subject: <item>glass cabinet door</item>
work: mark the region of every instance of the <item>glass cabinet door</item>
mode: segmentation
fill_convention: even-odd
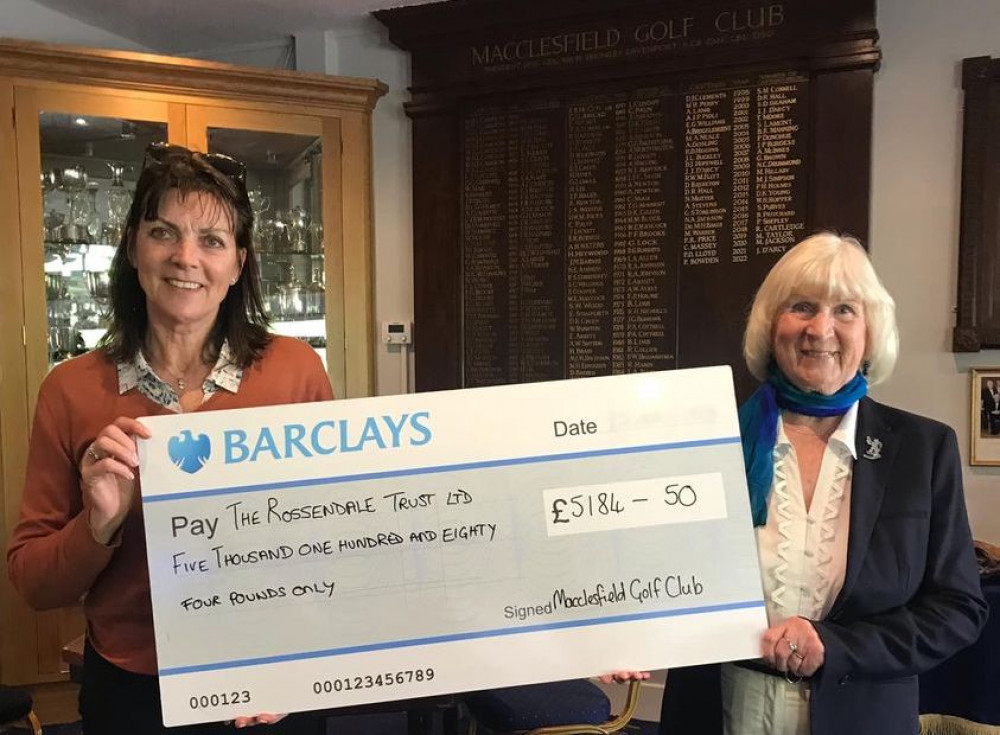
[[[147,143],[168,140],[168,133],[183,132],[183,108],[153,99],[15,87],[16,132],[20,275],[23,298],[23,361],[25,419],[29,421],[41,381],[53,364],[93,347],[104,332],[108,293],[108,269]],[[11,612],[13,628],[33,632],[22,645],[31,658],[18,657],[17,670],[31,677],[58,677],[63,665],[58,654],[62,644],[75,638],[84,630],[83,613],[77,605],[32,616],[20,605]],[[11,455],[27,456],[27,443],[11,448]],[[24,476],[19,475],[9,486],[20,488]],[[23,465],[17,461],[16,472],[23,473]]]
[[[330,121],[315,117],[191,106],[188,111],[188,140],[192,147],[212,153],[224,153],[244,163],[247,169],[247,186],[255,216],[253,244],[261,275],[263,296],[273,332],[302,339],[315,348],[328,370],[337,395],[343,395],[344,358],[343,343],[343,320],[339,302],[339,243],[338,210],[327,184],[338,167],[339,138],[331,136]]]
[[[25,276],[26,348],[29,367],[29,395],[34,396],[42,376],[56,363],[93,348],[105,331],[108,302],[108,271],[131,200],[146,146],[153,141],[168,141],[172,106],[164,102],[36,90],[19,90],[17,103],[19,160],[30,163],[19,167],[19,186],[22,205],[22,254]]]
[[[44,110],[39,113],[39,128],[44,248],[44,266],[48,324],[48,352],[50,365],[93,348],[105,331],[108,300],[108,272],[129,208],[146,146],[151,142],[167,140],[166,123]]]
[[[207,131],[208,152],[227,154],[243,162],[247,168],[247,185],[254,214],[254,248],[261,275],[263,295],[273,332],[306,340],[326,361],[325,294],[325,271],[322,210],[322,139],[317,136],[209,127]]]

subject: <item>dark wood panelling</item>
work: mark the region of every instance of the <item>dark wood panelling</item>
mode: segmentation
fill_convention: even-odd
[[[747,308],[759,281],[787,247],[816,228],[833,228],[867,238],[869,220],[872,79],[879,60],[873,0],[754,2],[713,2],[633,0],[456,0],[377,12],[394,42],[412,52],[412,100],[407,106],[414,132],[415,323],[418,390],[723,363],[734,365],[738,390],[745,395],[753,383],[742,366],[740,344]],[[641,162],[629,157],[636,146],[649,153]],[[600,165],[587,164],[590,151],[605,157]],[[769,165],[782,175],[767,178]]]
[[[419,347],[415,375],[416,390],[423,391],[453,388],[459,384],[461,372],[461,257],[459,233],[459,145],[457,112],[453,109],[437,109],[431,114],[417,118],[413,128],[414,282],[415,315],[414,338]]]
[[[963,60],[964,110],[961,209],[957,322],[953,336],[953,350],[957,352],[975,352],[983,349],[1000,348],[1000,186],[1000,59],[977,57]]]

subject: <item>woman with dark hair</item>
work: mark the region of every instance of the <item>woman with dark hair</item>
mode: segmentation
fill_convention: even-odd
[[[150,435],[136,417],[328,400],[333,396],[323,365],[315,352],[301,341],[269,335],[251,237],[253,221],[242,164],[225,156],[193,152],[178,146],[154,144],[149,149],[111,269],[110,328],[98,349],[54,367],[40,387],[32,432],[20,517],[8,547],[8,568],[14,586],[34,608],[42,610],[83,602],[88,627],[80,707],[85,734],[131,735],[167,732],[162,725],[149,586],[135,438]],[[213,733],[227,726],[218,724],[172,729],[168,732]],[[238,717],[235,726],[276,722],[280,716]],[[295,718],[288,718],[268,732],[293,732]]]
[[[963,495],[961,465],[955,433],[941,423],[877,403],[866,396],[868,385],[887,379],[896,363],[898,340],[894,305],[857,240],[822,232],[795,245],[771,270],[755,297],[744,339],[744,353],[749,369],[763,384],[740,409],[740,426],[769,627],[761,637],[761,659],[672,670],[667,675],[660,732],[741,735],[912,735],[918,734],[918,676],[975,640],[986,618]]]

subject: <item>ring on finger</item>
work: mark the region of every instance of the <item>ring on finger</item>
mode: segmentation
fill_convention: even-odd
[[[804,655],[803,655],[797,651],[792,651],[791,655],[795,657],[800,661],[804,661]]]
[[[93,459],[94,463],[100,461],[102,458],[98,453],[92,444],[87,450],[86,454]]]
[[[787,638],[782,638],[784,639],[793,655],[798,651],[798,646],[796,642],[791,640]]]

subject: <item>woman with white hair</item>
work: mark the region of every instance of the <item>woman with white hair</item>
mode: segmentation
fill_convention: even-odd
[[[749,369],[763,383],[740,410],[740,424],[769,625],[761,640],[761,659],[676,670],[668,674],[661,721],[661,733],[725,733],[729,735],[915,735],[918,731],[918,676],[975,640],[986,618],[963,495],[960,458],[954,431],[940,423],[877,403],[866,396],[868,386],[888,378],[897,359],[898,341],[894,303],[878,278],[865,251],[855,239],[822,232],[797,244],[774,266],[757,293],[745,332],[744,353]]]

